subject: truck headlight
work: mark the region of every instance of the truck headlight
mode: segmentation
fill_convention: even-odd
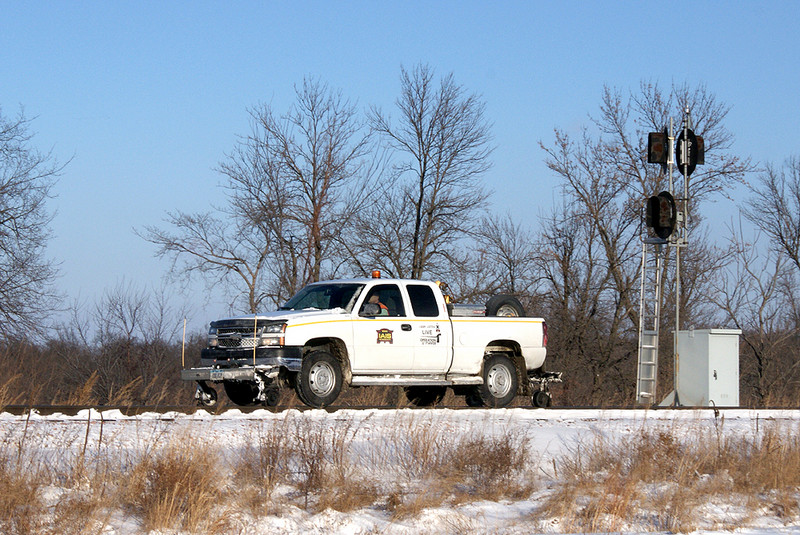
[[[266,334],[271,334],[284,333],[286,328],[286,323],[276,323],[265,326],[263,332]]]
[[[263,328],[259,345],[264,346],[283,346],[285,343],[285,335],[286,323],[275,323],[267,325]]]
[[[208,332],[207,345],[210,349],[218,346],[217,327],[210,327]]]

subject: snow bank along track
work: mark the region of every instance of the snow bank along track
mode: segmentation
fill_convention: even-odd
[[[300,404],[269,406],[260,405],[247,407],[221,405],[211,408],[187,404],[188,405],[160,406],[130,405],[126,406],[52,405],[14,405],[0,406],[0,413],[7,413],[19,416],[33,413],[44,416],[63,415],[67,417],[73,417],[84,411],[99,415],[118,412],[125,416],[133,416],[145,414],[167,415],[174,414],[190,415],[199,411],[214,415],[220,415],[232,410],[247,414],[265,410],[272,413],[279,413],[289,410],[304,412],[311,410],[322,410],[332,413],[342,410],[352,411],[369,410],[395,410],[400,409],[418,411],[427,411],[441,409],[460,411],[496,411],[501,409],[467,407],[462,405],[426,407],[398,407],[393,405],[377,406],[354,406],[350,405],[330,406],[324,409],[312,409]],[[599,414],[615,411],[629,412],[640,411],[660,412],[665,411],[693,411],[718,416],[720,411],[731,410],[722,408],[660,407],[646,409],[630,407],[555,407],[546,409],[522,406],[508,408],[517,410],[550,412],[561,411],[575,412],[580,411],[595,411]],[[771,411],[797,410],[797,407],[771,407],[759,409],[733,409],[736,410]]]

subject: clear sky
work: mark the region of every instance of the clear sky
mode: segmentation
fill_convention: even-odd
[[[141,288],[157,287],[170,265],[153,257],[156,248],[135,235],[134,229],[161,224],[167,210],[203,211],[222,203],[221,176],[213,170],[249,129],[247,108],[269,102],[278,113],[286,111],[303,76],[316,76],[361,106],[378,105],[390,111],[399,91],[400,67],[426,63],[484,98],[495,142],[494,166],[486,177],[497,211],[509,211],[531,227],[557,196],[555,179],[544,165],[539,142],[552,143],[554,127],[576,132],[597,111],[604,85],[635,91],[641,81],[702,84],[732,108],[726,123],[736,136],[735,152],[761,162],[781,163],[790,155],[800,155],[797,130],[800,125],[800,1],[734,2],[520,1],[516,2],[430,1],[163,2],[127,1],[35,2],[0,0],[0,105],[5,116],[15,116],[21,105],[33,121],[34,145],[69,163],[59,181],[49,206],[56,211],[50,255],[62,264],[59,286],[70,298],[91,302],[123,281]],[[198,326],[228,311],[212,303],[191,317]],[[185,295],[191,302],[202,303],[197,295]]]

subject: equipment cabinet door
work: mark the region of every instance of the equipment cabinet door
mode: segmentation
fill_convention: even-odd
[[[407,288],[414,318],[413,328],[415,349],[413,369],[415,373],[443,373],[449,370],[452,359],[452,329],[447,311],[441,303],[436,299],[433,288],[423,284],[408,284]]]
[[[395,284],[380,284],[373,287],[365,296],[359,307],[359,314],[353,325],[354,341],[354,354],[351,360],[353,373],[408,373],[412,368],[414,357],[414,335],[400,288]],[[372,310],[379,313],[367,315],[366,305],[372,305]]]

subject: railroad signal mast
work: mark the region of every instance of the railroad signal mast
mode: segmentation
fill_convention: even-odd
[[[659,325],[662,296],[664,260],[670,248],[675,249],[675,332],[673,349],[674,355],[674,394],[671,394],[673,404],[678,406],[678,371],[679,361],[677,334],[680,329],[680,304],[681,288],[680,273],[681,249],[688,247],[689,178],[696,166],[704,164],[704,147],[703,138],[693,133],[690,112],[688,106],[684,111],[683,124],[676,138],[672,121],[660,132],[653,132],[648,135],[648,163],[660,163],[669,180],[669,189],[647,199],[645,209],[645,228],[642,237],[642,251],[638,357],[636,395],[636,405],[652,405],[656,403],[658,367]],[[676,164],[683,178],[683,192],[676,196],[673,168]]]

